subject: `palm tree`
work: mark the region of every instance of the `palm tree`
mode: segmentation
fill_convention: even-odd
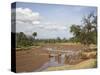
[[[33,32],[33,34],[32,34],[35,40],[36,35],[37,37],[37,32]]]

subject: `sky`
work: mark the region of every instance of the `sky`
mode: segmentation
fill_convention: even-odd
[[[49,4],[32,3],[28,3],[18,2],[16,5],[16,32],[23,32],[28,35],[32,35],[33,32],[37,32],[37,37],[35,38],[44,39],[54,39],[58,37],[62,38],[61,39],[65,38],[68,39],[74,35],[70,32],[70,26],[73,24],[79,25],[83,24],[81,22],[82,18],[92,12],[95,12],[93,13],[97,14],[97,9],[96,7],[80,6],[65,5]]]

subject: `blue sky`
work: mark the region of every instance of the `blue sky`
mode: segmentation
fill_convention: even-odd
[[[58,37],[63,38],[67,38],[67,39],[73,36],[70,32],[70,26],[73,24],[81,25],[82,16],[83,17],[87,15],[91,12],[95,12],[93,13],[97,14],[97,9],[96,7],[80,6],[63,5],[47,4],[30,3],[23,3],[18,2],[16,5],[16,12],[17,16],[16,14],[17,19],[16,26],[17,29],[15,30],[18,32],[22,32],[20,31],[27,33],[25,34],[31,35],[33,31],[34,32],[37,32],[37,38],[47,39],[52,38],[56,38]]]

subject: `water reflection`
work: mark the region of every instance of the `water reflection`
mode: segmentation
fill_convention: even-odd
[[[58,56],[53,56],[49,57],[49,61],[47,62],[37,70],[35,71],[41,71],[45,70],[49,67],[54,66],[63,66],[65,61],[65,54],[62,54]],[[57,58],[59,59],[56,59]]]
[[[64,64],[65,60],[65,54],[61,54],[60,58],[61,62],[61,64]]]
[[[66,51],[62,50],[58,50],[50,48],[46,49],[48,50],[50,54],[49,59],[49,61],[42,65],[44,66],[40,67],[41,68],[37,71],[42,71],[47,69],[49,67],[54,66],[52,67],[58,66],[62,66],[66,64],[66,62],[71,63],[72,63],[79,59],[80,57],[79,58],[81,51],[82,50],[78,51],[68,50]],[[67,60],[67,61],[64,60],[68,59]]]
[[[62,55],[54,56],[50,57],[49,66],[59,66],[64,65],[65,59],[65,54],[60,54]]]

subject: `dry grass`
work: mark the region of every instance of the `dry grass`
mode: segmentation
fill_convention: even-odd
[[[82,59],[87,59],[92,58],[96,58],[97,54],[97,51],[93,51],[89,52],[82,52]]]
[[[16,67],[17,72],[21,72],[25,71],[27,72],[34,71],[38,69],[45,63],[49,61],[49,57],[48,53],[47,48],[56,48],[58,50],[63,50],[61,49],[68,50],[77,51],[81,49],[83,46],[81,44],[73,43],[74,44],[70,43],[63,43],[59,44],[60,43],[53,45],[54,44],[50,44],[39,46],[33,46],[26,48],[15,48],[17,49],[16,52],[16,65],[17,69]],[[68,64],[67,62],[65,66],[57,67],[50,67],[46,70],[54,70],[52,71],[57,70],[63,70],[76,69],[91,68],[96,67],[96,57],[93,56],[97,56],[96,50],[91,50],[93,51],[89,50],[91,51],[87,52],[82,51],[82,55],[84,55],[81,57],[87,57],[85,58],[87,59],[79,58],[84,60],[81,61],[86,60],[83,62],[80,61],[81,63],[77,62],[73,65],[72,64],[70,65],[66,65]],[[76,60],[74,61],[78,61],[80,60],[78,59],[74,59]],[[48,55],[43,55],[46,54]],[[92,47],[94,47],[93,45]],[[68,61],[70,61],[69,59]]]
[[[62,70],[67,70],[78,69],[82,69],[95,68],[97,63],[95,62],[97,62],[96,59],[90,59],[86,60],[82,62],[78,63],[80,64],[72,65],[68,65],[57,67],[50,67],[46,70],[49,71]]]

